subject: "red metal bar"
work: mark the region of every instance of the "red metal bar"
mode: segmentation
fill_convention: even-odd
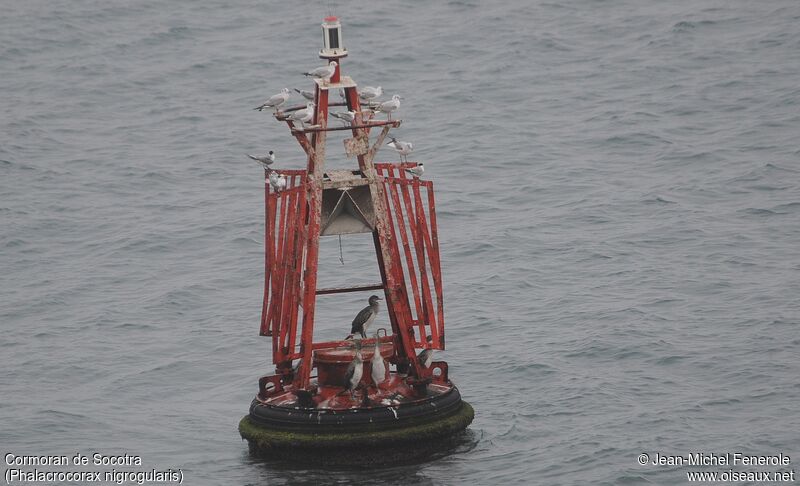
[[[305,128],[294,128],[292,133],[315,133],[324,131],[328,132],[333,131],[368,129],[375,127],[387,126],[398,127],[402,122],[402,120],[389,120],[387,121],[380,121],[361,123],[357,123],[351,126],[337,126],[324,128],[312,126]],[[360,114],[356,115],[360,117]]]
[[[444,308],[443,310],[443,287],[437,225],[433,187],[432,181],[423,181],[427,190],[431,240],[432,247],[429,252],[431,259],[431,266],[434,278],[434,284],[436,293],[437,305],[438,336],[434,336],[434,342],[439,344],[440,349],[445,349]]]
[[[270,296],[273,295],[272,287],[275,281],[272,277],[273,270],[272,269],[275,263],[274,242],[274,230],[273,225],[275,211],[276,197],[270,197],[270,184],[265,182],[265,277],[264,298],[262,308],[262,316],[260,334],[264,336],[272,336],[271,320],[269,318],[269,306]]]
[[[295,237],[294,254],[295,261],[292,282],[294,290],[292,294],[292,310],[290,324],[291,328],[289,336],[289,351],[290,359],[294,359],[296,354],[295,348],[297,333],[298,312],[300,307],[301,299],[299,284],[302,279],[302,275],[304,268],[304,248],[307,240],[306,227],[305,223],[307,207],[305,199],[306,192],[302,189],[298,194],[298,213],[294,224],[297,229]]]
[[[420,320],[423,314],[423,310],[420,298],[419,287],[416,276],[415,268],[408,237],[404,221],[402,209],[397,189],[397,185],[393,184],[387,184],[387,192],[391,192],[393,206],[397,215],[395,219],[397,225],[406,259],[408,270],[416,312],[417,320]],[[393,169],[389,168],[390,178],[393,174]]]
[[[402,267],[398,268],[401,257],[399,253],[398,245],[392,243],[397,241],[397,237],[392,219],[392,211],[385,210],[385,222],[388,227],[388,234],[377,232],[376,247],[380,254],[379,263],[385,273],[387,284],[392,291],[387,291],[388,306],[394,317],[392,323],[394,335],[400,338],[395,340],[395,356],[401,356],[417,373],[421,372],[417,362],[414,344],[410,334],[410,327],[413,322]],[[389,208],[388,184],[385,179],[379,185],[383,190],[383,198],[384,208]],[[387,251],[395,264],[390,266],[386,265],[383,251]],[[388,245],[385,250],[380,245]],[[397,214],[402,218],[402,211]]]
[[[301,345],[302,361],[299,374],[295,378],[295,385],[301,389],[307,389],[309,385],[312,362],[312,349],[318,263],[321,216],[323,163],[325,154],[326,131],[312,134],[313,151],[309,154],[308,163],[308,181],[306,185],[308,193],[308,222],[307,229],[308,233],[306,249],[306,269],[304,277],[303,313]],[[324,128],[327,127],[328,104],[328,90],[322,90],[317,85],[316,98],[318,102],[315,112],[314,123]]]
[[[416,221],[421,240],[414,243],[419,245],[418,258],[421,258],[420,263],[420,277],[424,298],[425,312],[426,322],[429,327],[434,341],[438,336],[438,328],[432,302],[432,298],[429,279],[427,273],[426,247],[430,249],[428,230],[424,209],[420,194],[420,189],[419,180],[415,179],[412,187],[412,191],[414,195],[414,204],[416,212]],[[421,336],[422,344],[426,343],[425,337]]]
[[[295,189],[283,193],[287,199],[288,210],[286,230],[287,232],[284,238],[284,254],[282,260],[282,264],[285,269],[284,274],[285,289],[281,298],[281,305],[280,332],[279,347],[284,361],[289,352],[287,344],[287,335],[290,329],[290,319],[291,305],[296,288],[293,281],[294,272],[293,265],[293,255],[290,253],[294,246],[295,222],[296,198],[298,191]]]
[[[271,195],[272,203],[272,216],[278,218],[276,228],[278,233],[273,235],[274,255],[273,264],[271,270],[273,283],[268,312],[272,337],[273,351],[273,360],[275,364],[279,363],[280,353],[279,347],[280,327],[280,321],[279,317],[281,297],[284,286],[283,276],[282,259],[283,238],[285,223],[284,217],[285,207],[285,201],[277,194]],[[280,207],[277,206],[280,201]]]
[[[399,189],[402,194],[409,225],[414,243],[414,247],[420,272],[420,281],[422,285],[422,303],[423,307],[418,315],[417,324],[419,328],[419,343],[425,343],[427,334],[425,327],[428,320],[427,309],[425,302],[428,293],[425,292],[427,283],[427,279],[425,269],[425,259],[424,254],[421,250],[420,231],[418,227],[418,221],[414,217],[416,211],[412,204],[407,185],[400,185]],[[405,172],[400,170],[400,178],[405,180]],[[412,264],[409,269],[409,273],[414,273],[415,269]]]
[[[345,93],[346,103],[349,110],[357,113],[354,122],[355,126],[351,127],[353,136],[358,137],[361,132],[368,136],[369,131],[364,123],[360,103],[356,87],[350,87],[345,89]],[[364,155],[360,153],[357,157],[360,170],[364,171],[366,168]],[[344,127],[342,128],[346,129],[349,127]]]
[[[375,290],[385,289],[383,282],[379,284],[374,284],[348,287],[330,288],[324,288],[316,290],[316,295],[323,295],[340,293],[355,292]]]

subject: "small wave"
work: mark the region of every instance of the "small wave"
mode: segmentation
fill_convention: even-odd
[[[694,30],[700,27],[708,26],[716,24],[716,21],[706,20],[705,20],[695,22],[691,21],[681,21],[673,25],[672,32],[686,32]]]

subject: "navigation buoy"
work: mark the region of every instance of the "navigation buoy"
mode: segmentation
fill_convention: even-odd
[[[342,42],[342,27],[337,17],[327,17],[322,25],[324,44],[319,55],[336,69],[329,78],[314,78],[314,99],[311,120],[298,127],[292,114],[307,107],[305,103],[295,106],[278,105],[273,117],[286,123],[307,156],[306,170],[287,170],[265,167],[266,176],[277,174],[285,182],[279,190],[265,183],[266,198],[265,278],[260,335],[272,337],[272,358],[276,372],[261,377],[248,414],[240,421],[239,430],[253,452],[275,459],[285,459],[325,465],[375,465],[427,458],[453,441],[473,420],[474,412],[448,377],[448,363],[431,359],[432,351],[445,349],[443,294],[433,183],[406,170],[423,166],[417,162],[377,163],[373,159],[391,131],[403,122],[396,118],[378,119],[374,110],[362,109],[357,83],[342,74],[342,60],[348,54]],[[372,233],[381,282],[346,287],[317,288],[320,237]],[[317,297],[347,292],[382,293],[383,299],[370,298],[371,305],[381,300],[375,314],[363,312],[370,333],[356,332],[338,341],[314,342],[315,305]],[[344,143],[347,156],[358,158],[357,170],[325,170],[326,138],[328,132],[350,130],[353,136]],[[329,109],[340,107],[354,116],[347,124],[328,126]],[[332,101],[330,93],[344,92],[344,101]],[[378,327],[387,315],[391,329]],[[430,350],[419,360],[417,351]],[[370,131],[381,131],[370,140]]]

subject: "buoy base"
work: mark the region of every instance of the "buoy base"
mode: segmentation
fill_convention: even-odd
[[[461,405],[448,414],[405,420],[402,427],[389,428],[378,426],[364,428],[316,431],[307,429],[299,430],[276,428],[256,422],[248,414],[239,422],[240,436],[248,441],[251,453],[270,459],[298,462],[320,466],[370,467],[419,461],[430,457],[458,439],[458,434],[470,424],[474,417],[474,410],[467,402],[461,401]]]

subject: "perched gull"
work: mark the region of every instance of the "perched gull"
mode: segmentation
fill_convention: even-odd
[[[328,82],[330,77],[334,74],[337,65],[338,65],[336,61],[332,61],[331,63],[325,66],[319,67],[311,71],[302,74],[323,80]]]
[[[341,120],[344,122],[353,123],[355,119],[356,112],[352,111],[348,111],[344,112],[331,112],[330,115]]]
[[[267,156],[260,157],[249,154],[246,155],[253,160],[260,164],[264,169],[268,169],[268,166],[272,164],[275,160],[275,156],[274,152],[270,150]]]
[[[429,368],[431,364],[434,350],[431,348],[426,348],[417,355],[417,361],[420,366],[425,368]],[[430,344],[432,341],[432,337],[428,336],[427,340]]]
[[[374,294],[368,299],[369,305],[359,312],[352,322],[351,333],[347,338],[348,339],[352,338],[356,333],[360,334],[361,338],[366,338],[366,331],[369,326],[374,320],[379,310],[379,306],[378,301],[383,300]]]
[[[351,398],[354,398],[354,392],[360,383],[363,373],[363,364],[360,346],[360,341],[356,345],[356,351],[355,356],[347,368],[344,379],[344,391],[350,391]]]
[[[266,108],[274,108],[277,112],[277,109],[289,99],[290,95],[288,88],[283,88],[280,93],[272,96],[264,103],[253,109],[260,111],[264,110]]]
[[[376,87],[366,86],[359,92],[359,97],[363,100],[369,102],[381,96],[383,92],[382,87],[378,86],[376,89]]]
[[[424,168],[423,163],[419,162],[415,167],[405,169],[408,173],[417,178],[421,177],[424,173]]]
[[[303,124],[310,122],[313,118],[314,114],[314,103],[308,102],[305,109],[301,109],[293,112],[288,116],[289,119],[295,121],[299,121]]]
[[[269,172],[269,181],[274,191],[279,192],[285,189],[287,185],[287,181],[285,176],[281,175],[274,171]]]
[[[394,94],[391,99],[391,100],[380,103],[375,109],[375,111],[387,113],[389,121],[391,118],[391,113],[399,108],[401,96]]]
[[[377,332],[375,335],[375,345],[371,362],[372,366],[371,373],[372,380],[376,387],[386,379],[386,365],[380,351],[380,344]]]
[[[409,142],[405,142],[396,140],[395,138],[391,138],[391,142],[386,145],[393,148],[400,154],[401,161],[406,160],[407,162],[407,157],[413,150],[413,144]]]
[[[293,89],[298,93],[304,98],[310,101],[314,101],[315,97],[315,92],[303,90],[295,88]]]

